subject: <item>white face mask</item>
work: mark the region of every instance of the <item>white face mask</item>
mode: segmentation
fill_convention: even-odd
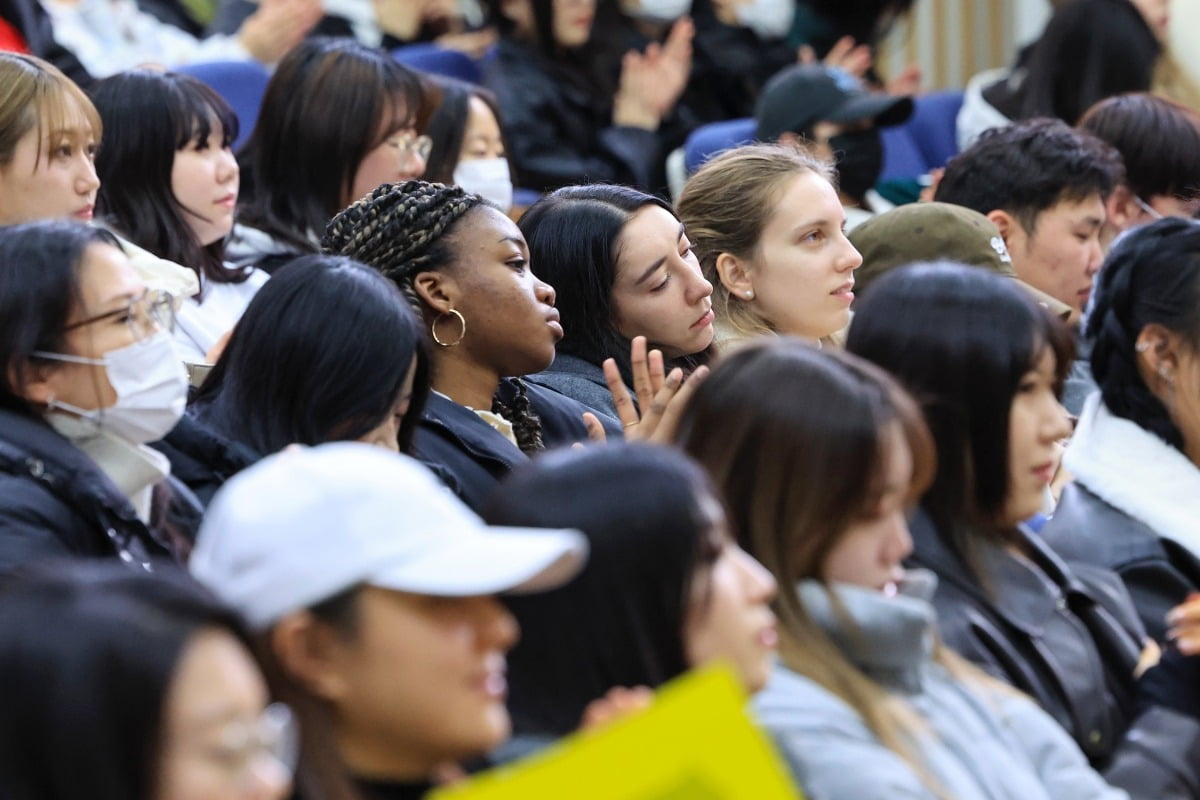
[[[513,187],[507,159],[503,157],[484,159],[460,160],[453,173],[454,184],[470,193],[478,194],[507,213],[511,209],[513,200]]]
[[[629,11],[630,16],[652,22],[672,22],[688,13],[692,4],[692,0],[640,0],[638,9]]]
[[[166,331],[161,331],[146,339],[110,352],[100,359],[41,352],[32,355],[59,361],[104,366],[110,383],[117,394],[117,402],[109,408],[89,410],[51,399],[46,420],[67,438],[76,439],[85,434],[80,422],[92,432],[105,431],[135,444],[142,444],[159,440],[177,424],[185,409],[188,385],[186,368],[175,352],[173,340]]]
[[[761,39],[780,39],[790,31],[794,19],[796,0],[751,0],[737,7],[735,14],[740,24],[754,31]]]

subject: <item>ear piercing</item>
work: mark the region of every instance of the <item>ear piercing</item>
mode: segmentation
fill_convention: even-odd
[[[744,294],[745,298],[749,300],[754,298],[754,294],[753,290],[747,290]]]
[[[1149,341],[1144,341],[1138,343],[1135,347],[1136,352],[1141,353],[1147,352],[1150,347]]]
[[[1173,386],[1173,378],[1166,364],[1160,364],[1157,371],[1159,376],[1170,386]]]

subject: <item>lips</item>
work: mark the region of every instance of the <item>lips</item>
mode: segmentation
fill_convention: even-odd
[[[82,220],[92,220],[94,213],[94,205],[90,204],[72,213],[72,216]]]
[[[215,201],[215,204],[232,209],[236,205],[237,195],[233,193],[231,193]]]
[[[1034,468],[1032,471],[1039,481],[1046,484],[1050,483],[1053,479],[1054,475],[1054,462],[1048,462]]]
[[[775,624],[770,624],[761,629],[756,638],[759,644],[766,649],[773,650],[777,648],[778,644],[778,631]]]
[[[693,329],[701,328],[713,323],[715,319],[715,314],[710,308],[698,319],[689,327]]]
[[[545,318],[547,326],[551,328],[555,333],[557,339],[561,339],[565,335],[560,320],[560,314],[557,310],[552,308]]]
[[[844,300],[852,301],[854,298],[853,288],[855,284],[853,280],[851,280],[846,282],[830,293],[831,295]]]

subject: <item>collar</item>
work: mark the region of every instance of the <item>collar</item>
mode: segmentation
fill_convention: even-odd
[[[512,423],[499,414],[491,410],[476,409],[455,403],[474,413],[490,427],[509,441],[515,446],[519,446],[517,441]],[[437,395],[449,402],[456,403],[453,399],[443,393],[430,389],[431,393]]]
[[[869,676],[885,685],[896,686],[911,692],[920,691],[922,670],[931,658],[935,641],[936,613],[931,600],[937,584],[937,577],[925,570],[910,570],[896,595],[889,596],[875,590],[841,583],[825,584],[814,579],[798,582],[797,591],[806,610],[817,624],[821,626],[847,658]]]
[[[925,510],[918,510],[910,526],[914,547],[911,560],[934,571],[943,583],[963,593],[974,603],[992,610],[1010,624],[1034,638],[1041,635],[1049,618],[1057,613],[1067,592],[1081,588],[1071,576],[1065,563],[1036,537],[1021,527],[1017,528],[1018,541],[1029,555],[1020,555],[996,543],[981,540],[979,550],[980,566],[987,576],[988,587],[982,586],[963,560],[943,540]]]
[[[500,434],[473,410],[457,403],[439,392],[431,391],[422,414],[422,421],[443,430],[457,441],[460,446],[474,456],[496,461],[511,469],[528,460],[527,456],[510,440]]]
[[[167,477],[170,471],[170,462],[166,456],[144,445],[134,444],[80,421],[78,426],[64,422],[66,415],[60,415],[59,429],[70,441],[90,458],[132,504],[140,520],[145,523],[149,521],[153,486]]]
[[[552,364],[543,372],[547,372],[577,375],[601,386],[607,389],[607,384],[602,367],[580,357],[564,353],[557,353]]]
[[[1200,556],[1200,470],[1184,454],[1133,422],[1114,415],[1105,407],[1098,391],[1087,399],[1064,459],[1064,464],[1079,483],[1108,504],[1190,551],[1194,555]]]

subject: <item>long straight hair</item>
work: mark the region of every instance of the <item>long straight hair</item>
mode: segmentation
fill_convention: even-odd
[[[206,142],[217,125],[221,133],[220,147],[229,147],[238,134],[238,119],[228,104],[208,86],[192,76],[146,70],[120,73],[95,84],[91,94],[108,133],[96,157],[96,168],[102,184],[97,196],[97,212],[139,247],[196,271],[202,289],[205,281],[239,284],[249,278],[249,270],[224,266],[224,239],[203,246],[188,221],[197,213],[183,207],[172,190],[172,170],[176,155],[196,142]]]
[[[1056,390],[1059,394],[1075,349],[1069,332],[1048,310],[1034,302],[1009,278],[958,264],[944,263],[912,266],[893,271],[875,283],[859,305],[846,344],[847,350],[889,370],[919,401],[936,443],[939,471],[921,501],[942,538],[982,580],[976,554],[979,535],[1000,543],[1013,532],[1000,523],[1009,492],[1009,414],[1021,380],[1048,349],[1056,358]]]
[[[646,207],[658,206],[675,216],[673,209],[661,199],[628,187],[596,184],[561,188],[543,198],[529,208],[518,223],[529,247],[531,263],[542,278],[556,288],[556,306],[561,314],[564,336],[557,346],[557,352],[575,356],[596,365],[611,357],[615,360],[627,384],[631,385],[630,340],[616,329],[612,295],[617,276],[621,232],[634,214]],[[709,361],[711,349],[676,360],[676,364],[689,370]]]
[[[300,257],[277,273],[254,297],[233,333],[223,355],[206,378],[192,404],[200,419],[265,456],[294,443],[314,445],[329,441],[358,439],[383,423],[391,413],[414,358],[416,367],[411,403],[399,429],[399,448],[407,452],[429,388],[429,351],[422,326],[396,287],[375,271],[348,258],[321,255]]]
[[[771,337],[748,344],[718,364],[693,397],[682,418],[677,438],[681,446],[707,469],[729,508],[731,524],[744,548],[770,570],[782,588],[774,604],[780,623],[780,658],[786,667],[811,679],[852,707],[881,742],[904,759],[935,796],[945,794],[924,764],[919,744],[928,727],[918,713],[855,666],[809,613],[795,588],[799,580],[822,580],[823,565],[850,525],[877,507],[886,481],[884,470],[896,429],[912,454],[914,469],[909,492],[913,503],[933,477],[936,461],[930,434],[914,401],[881,369],[843,352],[817,349],[793,337]],[[959,677],[975,677],[978,673],[938,643],[933,657]]]
[[[684,633],[695,585],[719,553],[703,503],[714,494],[704,472],[683,455],[668,449],[634,444],[617,444],[599,448],[562,450],[544,455],[513,472],[495,493],[483,516],[490,524],[580,529],[589,540],[589,561],[580,575],[564,586],[546,593],[505,598],[521,627],[521,639],[509,655],[510,708],[516,733],[564,735],[577,727],[587,705],[615,686],[658,686],[688,669]]]

